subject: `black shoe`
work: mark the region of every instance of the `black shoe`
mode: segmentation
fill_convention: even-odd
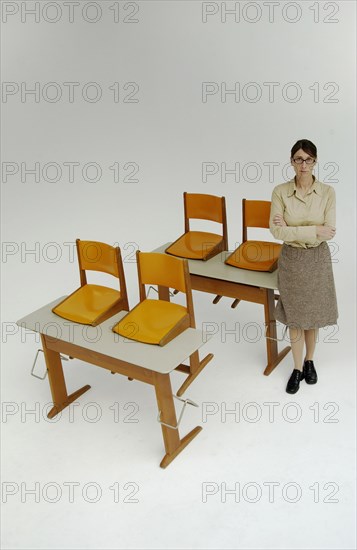
[[[312,360],[307,360],[304,362],[303,371],[304,377],[306,381],[307,384],[316,384],[318,379],[314,364]]]
[[[297,369],[294,369],[291,375],[286,388],[286,392],[291,394],[295,394],[299,389],[300,381],[304,379],[304,375],[303,372]]]

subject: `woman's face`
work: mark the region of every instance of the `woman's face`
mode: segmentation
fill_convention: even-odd
[[[292,159],[291,158],[291,163],[294,169],[296,176],[305,176],[311,174],[316,162],[316,159],[303,151],[302,149],[299,149],[294,155]]]

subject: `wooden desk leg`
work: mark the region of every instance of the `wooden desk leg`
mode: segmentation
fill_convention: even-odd
[[[190,361],[189,374],[186,379],[177,392],[177,396],[182,396],[186,390],[200,373],[208,363],[214,356],[212,353],[208,354],[205,358],[200,361],[199,356],[199,352],[195,351],[190,357]]]
[[[264,371],[264,375],[269,375],[287,354],[291,348],[290,346],[285,347],[279,354],[278,351],[276,323],[273,313],[275,307],[274,296],[274,291],[270,289],[266,289],[265,292],[264,302],[265,322],[267,328],[266,337],[267,357],[268,363]]]
[[[161,421],[172,426],[176,426],[177,422],[169,374],[154,373],[154,382],[157,401]],[[168,427],[161,424],[164,443],[166,453],[160,464],[160,468],[166,468],[176,457],[192,440],[202,429],[199,425],[182,439],[180,438],[178,429]]]
[[[52,418],[56,415],[85,392],[90,389],[90,385],[84,386],[70,395],[68,395],[61,361],[59,353],[49,349],[46,344],[46,337],[41,334],[42,345],[48,372],[50,387],[54,406],[48,413],[48,418]]]
[[[208,354],[201,362],[199,359],[199,354],[197,350],[195,353],[190,356],[190,366],[181,365],[183,371],[189,373],[185,381],[181,386],[177,392],[178,397],[182,395],[211,359],[213,358],[213,354]],[[169,289],[165,287],[158,286],[159,299],[163,300],[170,301]]]

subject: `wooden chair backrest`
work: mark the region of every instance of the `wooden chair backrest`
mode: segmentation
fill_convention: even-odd
[[[242,199],[242,211],[243,231],[243,235],[242,239],[244,243],[247,239],[247,228],[250,227],[265,228],[269,228],[270,211],[271,207],[271,201],[252,200]]]
[[[207,194],[200,194],[184,192],[184,207],[185,229],[186,234],[190,230],[189,219],[202,219],[221,223],[223,227],[223,237],[225,244],[225,248],[228,248],[228,237],[226,213],[226,207],[225,198]]]
[[[120,290],[123,297],[127,296],[125,277],[120,248],[111,246],[105,243],[94,241],[86,241],[78,239],[77,238],[76,243],[79,267],[81,286],[84,286],[87,282],[86,271],[94,271],[107,273],[119,279]]]
[[[186,299],[187,309],[191,319],[191,326],[195,327],[193,304],[188,263],[186,259],[176,257],[165,254],[150,252],[143,252],[137,251],[136,255],[137,259],[137,263],[139,284],[140,301],[146,300],[146,294],[145,285],[158,285],[168,288],[172,288],[182,292],[186,295]]]

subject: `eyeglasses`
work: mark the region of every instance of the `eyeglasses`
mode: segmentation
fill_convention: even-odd
[[[308,165],[311,165],[315,163],[316,161],[317,160],[310,157],[309,157],[306,159],[300,158],[302,157],[298,157],[292,159],[294,163],[298,164],[299,165],[303,164],[304,162]]]

